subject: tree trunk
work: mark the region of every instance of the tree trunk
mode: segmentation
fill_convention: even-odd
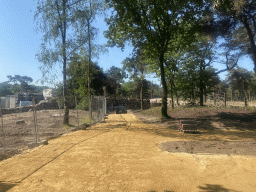
[[[172,109],[174,109],[174,105],[173,96],[173,87],[172,80],[170,80],[171,88],[171,93],[172,105]]]
[[[89,62],[88,72],[89,70],[88,75],[88,90],[89,104],[90,112],[89,117],[90,115],[89,119],[90,117],[90,124],[91,126],[92,112],[92,99],[91,94],[90,83],[91,81],[90,76],[91,70],[90,72],[91,58],[91,46],[90,42],[91,44],[90,37],[90,18],[87,19],[88,26],[88,30],[89,44],[89,60],[88,64]],[[91,1],[90,3],[90,11],[91,9]]]
[[[160,67],[161,77],[161,81],[163,88],[162,103],[161,114],[162,112],[162,118],[170,118],[170,116],[168,116],[167,111],[167,88],[165,79],[164,64],[163,66],[164,53],[161,53],[159,60],[160,62]]]
[[[204,90],[204,97],[205,95],[204,100],[205,105],[207,101],[207,96],[206,89],[207,89],[205,85]]]
[[[193,84],[192,89],[191,95],[192,99],[192,105],[195,105],[195,88]]]
[[[64,115],[63,124],[69,125],[69,108],[66,96],[67,91],[66,90],[66,59],[67,61],[66,54],[66,2],[67,1],[63,0],[63,7],[62,5],[63,11],[63,18],[64,16],[63,23],[62,35],[63,53],[63,89],[64,107]]]
[[[254,71],[256,74],[256,47],[253,35],[247,20],[247,17],[245,16],[241,16],[240,19],[244,25],[246,29],[247,33],[249,37],[250,44],[252,52],[252,57],[254,64]]]
[[[177,103],[178,107],[180,104],[179,103],[179,99],[177,93],[176,96]]]
[[[141,91],[140,95],[141,101],[141,110],[143,110],[143,83],[141,79]]]
[[[201,65],[200,68],[200,77],[199,82],[200,96],[200,106],[203,106],[203,91],[204,87],[202,77],[203,69]],[[202,66],[202,63],[201,64]]]

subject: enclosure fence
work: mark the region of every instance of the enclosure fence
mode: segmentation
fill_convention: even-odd
[[[206,100],[206,104],[212,105],[229,106],[239,106],[243,107],[243,106],[247,107],[251,107],[256,106],[256,94],[249,91],[246,92],[242,91],[235,91],[229,90],[229,91],[222,92],[224,91],[217,91],[207,95],[205,100],[205,95],[204,98],[205,102]]]
[[[84,126],[84,124],[91,125],[104,121],[104,116],[107,112],[106,107],[107,105],[105,96],[94,96],[82,98],[74,97],[65,97],[66,102],[69,109],[69,125],[63,125],[64,113],[64,97],[53,97],[48,100],[42,100],[41,96],[34,96],[30,98],[22,99],[15,95],[13,96],[0,97],[0,116],[1,120],[0,127],[1,128],[0,135],[0,154],[13,153],[13,152],[27,149],[30,143],[38,143],[51,137],[59,136],[68,132],[72,129],[80,126]]]

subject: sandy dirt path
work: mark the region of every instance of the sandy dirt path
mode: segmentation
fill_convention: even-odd
[[[177,192],[218,191],[234,191],[255,192],[256,188],[256,156],[203,155],[182,153],[171,153],[160,150],[159,144],[166,141],[177,140],[184,140],[184,138],[175,138],[159,136],[153,133],[141,131],[144,129],[150,129],[151,125],[143,124],[132,114],[113,114],[108,116],[105,123],[100,123],[93,126],[87,130],[83,130],[60,136],[62,137],[49,141],[49,145],[44,145],[24,152],[9,159],[0,162],[0,191],[16,192],[43,191],[54,192],[59,191],[63,192],[68,191],[84,192],[85,191],[97,191],[106,192],[110,191],[145,192],[168,192],[173,191]],[[152,125],[152,129],[156,127]]]

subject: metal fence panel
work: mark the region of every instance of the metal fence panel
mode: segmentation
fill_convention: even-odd
[[[6,96],[3,100],[1,99],[0,103],[5,103],[5,108],[0,107],[0,153],[0,161],[1,159],[1,154],[4,154],[19,150],[25,150],[30,143],[38,143],[48,139],[51,137],[59,136],[84,123],[89,125],[91,120],[94,123],[101,122],[106,112],[106,101],[105,97],[93,96],[90,102],[92,105],[91,111],[89,109],[88,105],[81,105],[83,98],[71,97],[66,97],[69,109],[69,125],[63,125],[64,108],[63,101],[63,97],[57,98],[58,97],[53,97],[48,100],[40,100],[39,96],[33,96],[32,101],[24,102],[33,105],[20,107],[17,102],[19,97],[11,96]],[[10,100],[15,101],[15,108],[6,107],[6,103]],[[90,118],[90,112],[94,115]]]

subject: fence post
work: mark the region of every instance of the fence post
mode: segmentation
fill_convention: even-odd
[[[98,96],[97,109],[97,122],[99,122],[100,117],[100,113],[99,100],[99,96]]]
[[[2,134],[3,140],[3,153],[5,153],[6,147],[5,138],[5,134],[3,126],[3,120],[2,109],[2,105],[1,96],[0,98],[0,110],[1,120],[2,128],[2,132],[3,136]]]
[[[77,100],[75,95],[76,110],[77,112],[77,121],[79,127],[79,120],[77,107]]]
[[[59,97],[58,98],[58,103],[59,109],[60,121],[61,122],[62,122],[61,119],[62,119],[61,116],[60,104]],[[61,126],[61,131],[63,127],[64,126]],[[63,123],[61,123],[61,124],[62,124]]]
[[[103,88],[104,92],[104,109],[103,107],[104,111],[103,117],[106,113],[106,87]]]
[[[34,121],[35,127],[36,139],[35,137],[36,143],[38,143],[38,137],[37,124],[36,109],[35,104],[35,100],[34,96],[32,97],[33,107]]]
[[[89,98],[89,114],[90,122],[90,126],[91,126],[92,112],[92,95],[90,95]]]
[[[224,91],[224,96],[225,108],[226,106],[226,93]]]

